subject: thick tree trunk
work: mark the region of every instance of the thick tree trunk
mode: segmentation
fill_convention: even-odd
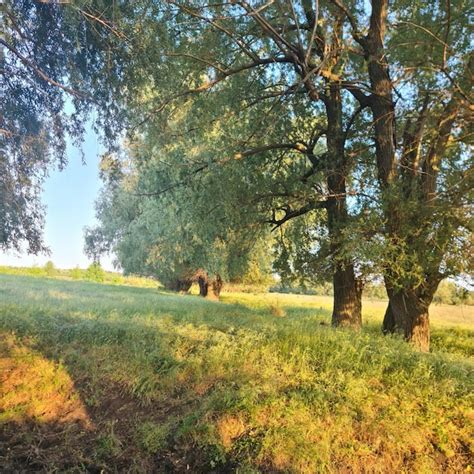
[[[354,267],[351,259],[344,256],[344,240],[342,232],[347,223],[348,217],[346,195],[346,178],[349,167],[345,154],[345,142],[342,124],[342,103],[339,84],[330,84],[329,93],[324,100],[328,119],[327,140],[328,158],[327,183],[329,195],[327,205],[328,227],[331,251],[335,264],[335,268],[333,276],[334,303],[332,318],[332,325],[360,329],[361,325],[361,286],[355,275]]]
[[[389,291],[389,303],[384,317],[383,328],[383,333],[399,333],[403,335],[405,339],[421,351],[429,351],[430,345],[429,308],[437,287],[436,283],[427,285],[429,289],[404,289],[396,291]]]
[[[356,329],[360,329],[362,322],[361,310],[362,308],[361,298],[362,292],[362,286],[355,276],[354,269],[351,264],[344,268],[338,268],[333,275],[333,283],[334,295],[332,319],[332,325],[339,327],[348,327]]]
[[[207,275],[203,273],[199,275],[197,279],[199,287],[199,293],[201,297],[207,297],[209,292],[209,283]]]
[[[209,279],[207,272],[203,271],[199,271],[197,274],[197,280],[199,287],[199,292],[200,296],[210,299],[218,300],[223,286],[223,282],[221,277],[218,273],[213,279]]]

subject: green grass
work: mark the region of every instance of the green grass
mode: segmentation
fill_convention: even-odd
[[[69,471],[192,472],[469,472],[473,446],[473,309],[437,307],[433,319],[433,353],[419,355],[400,339],[380,336],[379,327],[384,308],[383,302],[365,302],[364,327],[360,334],[330,329],[330,300],[324,297],[265,294],[224,294],[221,303],[205,301],[198,297],[170,294],[156,288],[104,284],[39,277],[0,274],[0,349],[2,374],[0,393],[0,464],[9,468]]]

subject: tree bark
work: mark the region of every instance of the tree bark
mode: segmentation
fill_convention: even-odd
[[[391,334],[396,332],[395,315],[393,311],[390,302],[390,300],[385,311],[382,327],[382,330],[383,334]]]
[[[197,279],[199,287],[199,293],[201,297],[207,297],[209,292],[209,283],[207,275],[204,272],[199,275]]]
[[[211,285],[212,293],[214,297],[214,298],[218,300],[220,298],[220,294],[223,286],[223,281],[220,275],[216,274],[215,278],[212,280]]]
[[[357,330],[361,328],[362,320],[361,312],[362,306],[361,300],[362,292],[362,286],[355,276],[353,265],[350,265],[344,268],[337,268],[333,276],[334,297],[333,302],[332,325],[336,327],[349,327]]]
[[[395,117],[395,105],[393,99],[393,84],[390,77],[384,44],[384,39],[388,9],[388,0],[373,0],[369,31],[367,36],[359,41],[364,49],[372,91],[369,103],[374,119],[376,153],[378,176],[382,188],[386,188],[393,180],[396,174],[395,161],[396,156]]]
[[[342,231],[346,226],[348,219],[346,192],[346,178],[349,167],[345,154],[345,142],[342,124],[342,102],[339,84],[330,84],[329,93],[324,99],[328,119],[327,138],[328,161],[327,176],[327,183],[329,195],[327,208],[328,224],[331,251],[335,264],[333,276],[333,289],[334,296],[332,320],[332,326],[349,327],[355,329],[361,329],[361,286],[356,277],[353,264],[350,258],[344,256]]]
[[[220,294],[223,286],[223,282],[221,277],[218,273],[213,279],[209,279],[207,272],[201,270],[196,273],[199,288],[199,292],[200,296],[208,299],[219,300]]]
[[[389,290],[389,303],[384,317],[383,328],[383,333],[401,333],[406,340],[414,345],[418,350],[428,352],[430,347],[429,307],[433,299],[434,294],[438,286],[439,282],[433,279],[429,281],[428,285],[416,289],[408,289],[404,288],[396,291]]]

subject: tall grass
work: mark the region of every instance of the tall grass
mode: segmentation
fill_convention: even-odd
[[[30,405],[48,397],[54,391],[70,400],[72,387],[87,416],[88,443],[80,435],[73,466],[94,466],[101,469],[155,472],[163,468],[180,472],[348,472],[460,472],[470,467],[473,444],[473,331],[469,323],[457,329],[441,326],[433,328],[433,354],[417,354],[400,339],[380,336],[378,329],[380,314],[371,314],[360,334],[332,329],[328,326],[330,312],[325,301],[290,295],[225,294],[223,303],[207,302],[195,296],[171,295],[155,289],[0,274],[0,327],[4,335],[4,357],[17,361],[20,354],[31,354],[25,359],[37,372],[31,389],[39,391],[34,401],[23,395],[28,386],[15,389],[19,397],[2,395],[3,425],[46,422]],[[64,463],[53,456],[43,462],[47,469],[64,469]],[[43,377],[41,391],[36,382]]]

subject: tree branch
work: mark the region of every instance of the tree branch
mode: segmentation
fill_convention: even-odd
[[[51,78],[43,71],[32,61],[24,56],[13,46],[4,41],[1,37],[0,39],[0,43],[4,46],[11,52],[26,66],[30,68],[42,79],[48,83],[63,90],[68,93],[76,97],[92,99],[92,97],[84,93],[71,88],[64,85],[58,82]]]

